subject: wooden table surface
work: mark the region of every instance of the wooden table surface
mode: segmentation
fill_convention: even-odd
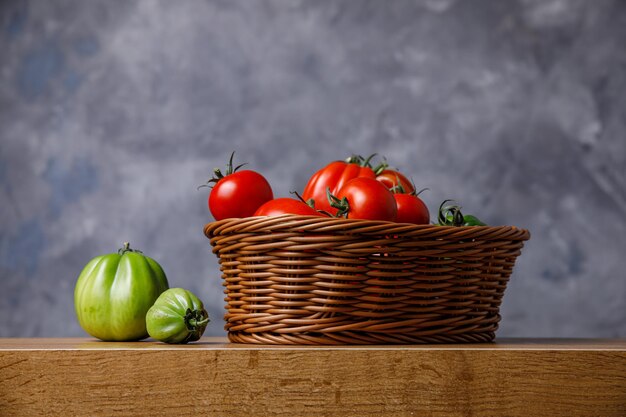
[[[486,416],[626,416],[626,340],[570,339],[501,339],[489,344],[385,346],[271,346],[231,344],[222,338],[204,338],[199,342],[187,345],[167,345],[152,341],[125,343],[102,342],[86,338],[30,339],[0,339],[0,416],[41,415],[125,415],[298,416]]]

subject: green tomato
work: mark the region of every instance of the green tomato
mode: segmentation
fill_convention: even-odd
[[[162,293],[151,308],[147,311],[146,319],[147,329],[150,336],[160,341],[167,343],[185,343],[199,340],[204,332],[209,321],[208,313],[204,308],[203,303],[190,291],[180,288],[172,288]]]
[[[145,320],[146,313],[161,293],[169,288],[168,282],[164,271],[156,261],[129,247],[129,243],[124,243],[124,247],[115,253],[95,257],[84,268],[77,281],[74,294],[75,309],[80,326],[90,335],[105,341],[126,341],[139,340],[148,337]]]

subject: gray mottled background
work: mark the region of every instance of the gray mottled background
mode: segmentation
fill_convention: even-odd
[[[183,286],[197,293],[209,307],[213,320],[206,334],[223,334],[223,305],[218,266],[201,228],[211,220],[206,204],[208,189],[195,190],[236,149],[236,159],[265,174],[279,197],[301,187],[318,166],[353,153],[381,153],[430,191],[423,195],[432,212],[444,198],[454,198],[492,224],[512,224],[530,229],[533,235],[517,265],[505,297],[499,336],[626,337],[626,2],[570,0],[257,1],[54,1],[2,1],[0,14],[0,336],[83,336],[73,313],[73,287],[83,264],[96,255],[113,252],[126,240],[163,264],[172,286]]]

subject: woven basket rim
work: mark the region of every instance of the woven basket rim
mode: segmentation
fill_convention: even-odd
[[[418,238],[422,237],[448,239],[503,239],[515,241],[526,241],[530,239],[530,233],[527,229],[519,228],[515,226],[457,226],[421,225],[374,220],[335,218],[305,215],[284,214],[279,216],[259,216],[240,218],[230,218],[208,223],[204,226],[204,233],[209,239],[215,236],[231,235],[241,233],[273,233],[278,232],[305,233],[324,233],[371,236],[389,235]]]

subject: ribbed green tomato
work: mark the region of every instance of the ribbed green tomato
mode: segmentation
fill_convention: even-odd
[[[124,242],[124,247],[115,253],[95,257],[85,266],[76,283],[74,297],[75,309],[80,326],[90,335],[105,341],[126,341],[139,340],[148,337],[145,319],[147,312],[161,293],[169,288],[166,276],[162,268],[155,260],[144,255],[139,251],[130,249],[129,244]]]
[[[167,343],[186,343],[199,340],[204,332],[209,321],[208,313],[204,308],[203,303],[190,291],[180,288],[172,288],[162,293],[148,312],[146,316],[147,329],[150,336],[160,341]]]

